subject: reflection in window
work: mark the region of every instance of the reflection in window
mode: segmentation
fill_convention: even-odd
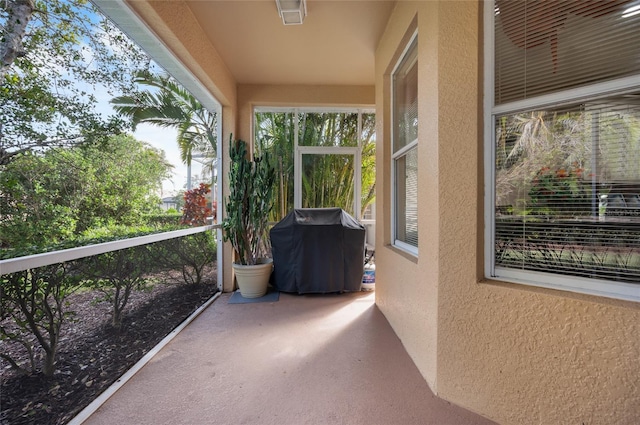
[[[417,164],[418,134],[418,93],[417,86],[418,82],[417,37],[414,36],[413,40],[404,56],[393,74],[393,154],[394,182],[393,186],[394,194],[394,214],[393,233],[394,245],[413,253],[417,255],[418,241],[417,190],[418,173]]]

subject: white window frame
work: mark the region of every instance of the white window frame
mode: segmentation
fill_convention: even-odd
[[[393,152],[395,132],[391,130],[391,149],[392,153],[391,158],[391,200],[392,204],[391,211],[391,238],[393,246],[418,258],[419,248],[402,241],[397,238],[398,228],[398,199],[396,175],[396,166],[397,160],[405,156],[411,150],[418,147],[418,137],[414,140],[401,148],[397,152]],[[391,99],[392,103],[391,110],[391,124],[393,129],[395,129],[395,109],[394,105],[395,93],[395,85],[393,81],[393,77],[397,72],[403,61],[407,55],[415,40],[417,40],[418,32],[416,30],[407,43],[400,56],[391,73]]]
[[[574,104],[583,100],[623,93],[640,88],[640,75],[632,76],[552,93],[531,98],[494,106],[494,24],[495,10],[493,1],[485,1],[484,6],[484,64],[485,79],[484,84],[484,142],[485,186],[484,212],[485,228],[484,242],[485,260],[485,277],[489,279],[553,289],[633,301],[640,301],[640,284],[634,284],[601,279],[594,279],[560,275],[548,272],[518,270],[496,266],[494,253],[495,239],[495,139],[495,116],[548,107]]]

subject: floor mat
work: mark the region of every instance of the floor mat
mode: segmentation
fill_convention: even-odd
[[[239,290],[237,290],[233,293],[228,302],[230,304],[254,303],[267,302],[274,302],[279,300],[279,296],[280,292],[272,289],[269,289],[267,293],[263,296],[258,298],[246,298],[242,296]]]

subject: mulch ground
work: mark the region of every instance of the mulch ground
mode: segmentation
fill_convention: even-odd
[[[116,330],[111,326],[109,303],[98,301],[100,294],[93,292],[83,292],[69,297],[69,309],[76,312],[75,319],[64,327],[57,357],[56,372],[52,378],[47,378],[40,374],[22,375],[13,370],[7,362],[0,360],[0,425],[27,424],[65,424],[90,403],[216,292],[215,272],[211,272],[204,283],[197,285],[175,284],[156,284],[151,291],[136,292],[128,305],[121,330]],[[0,351],[20,358],[21,349],[3,340],[0,344]],[[26,352],[20,360],[26,360]]]

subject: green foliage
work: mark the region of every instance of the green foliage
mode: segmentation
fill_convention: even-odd
[[[155,214],[146,214],[141,216],[141,220],[145,223],[151,226],[154,226],[159,228],[169,226],[178,226],[183,215],[174,209],[170,208],[165,213]]]
[[[0,177],[0,245],[4,248],[22,248],[34,245],[45,246],[76,238],[93,228],[140,224],[144,215],[159,210],[157,196],[151,195],[167,174],[170,166],[161,152],[129,136],[119,135],[98,146],[66,149],[51,149],[39,154],[27,152],[16,156],[12,162],[4,167]]]
[[[350,214],[354,214],[353,204],[354,200],[354,189],[355,167],[353,155],[326,154],[328,155],[310,155],[302,159],[302,208],[309,208],[328,207],[337,206],[342,208]]]
[[[362,123],[361,144],[362,148],[361,161],[361,177],[362,181],[361,190],[361,216],[363,216],[368,207],[372,205],[375,201],[376,175],[376,133],[375,114],[362,114]]]
[[[226,201],[226,217],[222,224],[225,241],[230,241],[236,253],[238,264],[255,265],[264,254],[267,235],[268,218],[273,206],[273,194],[275,178],[275,169],[270,162],[268,154],[257,157],[252,161],[248,159],[248,150],[245,142],[241,140],[234,141],[230,137],[230,163],[229,178],[230,194]]]
[[[159,188],[163,179],[168,176],[171,166],[165,158],[163,152],[156,149],[127,135],[113,136],[101,146],[90,146],[82,148],[83,156],[91,171],[87,183],[89,189],[78,211],[78,221],[77,230],[82,231],[91,227],[111,223],[131,225],[141,224],[143,214],[160,213],[159,197],[153,194],[154,190]]]
[[[270,215],[270,220],[278,221],[294,208],[294,143],[295,139],[294,114],[290,112],[255,112],[255,131],[256,149],[259,154],[268,153],[275,161],[274,165],[276,169],[276,187],[273,192],[275,206]]]
[[[206,231],[178,238],[167,240],[162,243],[164,250],[164,257],[158,260],[164,262],[172,269],[176,268],[181,270],[184,282],[188,284],[201,284],[205,268],[215,262],[217,249],[214,235],[211,231]]]
[[[375,198],[375,114],[362,114],[361,130],[358,134],[358,114],[346,112],[312,113],[308,112],[301,115],[299,127],[299,145],[304,146],[337,147],[355,147],[361,142],[361,206],[360,217]],[[302,207],[329,207],[338,206],[355,215],[354,206],[354,182],[356,165],[349,155],[328,154],[319,156],[308,156],[308,162],[303,159],[302,174]]]
[[[79,206],[84,193],[82,183],[85,173],[72,165],[78,162],[78,156],[70,152],[59,151],[40,155],[25,153],[6,167],[0,175],[0,224],[2,228],[0,235],[0,245],[4,247],[17,247],[55,242],[73,235],[77,219],[73,213]]]
[[[49,266],[9,274],[1,276],[0,299],[0,320],[4,323],[0,328],[0,339],[17,341],[29,353],[30,365],[20,365],[5,353],[0,353],[13,367],[28,373],[37,372],[39,360],[41,364],[39,368],[45,376],[53,376],[55,369],[55,360],[60,340],[60,330],[73,313],[66,310],[65,299],[80,287],[80,281],[75,274],[70,272],[68,264],[56,264]]]
[[[111,102],[115,110],[123,116],[130,118],[134,128],[141,123],[147,123],[167,128],[173,128],[178,131],[177,142],[181,151],[181,158],[185,164],[190,164],[194,151],[203,153],[210,158],[215,158],[217,143],[216,137],[217,121],[216,114],[208,110],[192,95],[168,75],[162,76],[154,75],[144,70],[135,75],[134,82],[139,85],[148,86],[149,90],[114,98]]]
[[[20,272],[1,275],[0,298],[0,340],[11,340],[21,345],[28,355],[29,364],[20,364],[3,351],[0,355],[13,367],[25,373],[33,373],[40,370],[45,376],[52,376],[55,370],[55,359],[60,341],[60,331],[67,321],[72,320],[73,312],[67,310],[66,298],[82,287],[94,288],[103,293],[103,299],[111,303],[112,309],[111,324],[120,330],[131,295],[134,291],[145,290],[154,282],[153,273],[169,269],[179,269],[186,284],[201,284],[206,268],[215,261],[216,245],[212,232],[202,232],[187,236],[111,252],[81,259],[68,263],[57,264]],[[111,231],[108,238],[98,237],[100,232],[94,232],[95,239],[85,240],[90,245],[117,239]],[[122,230],[123,239],[150,233],[150,229],[143,233],[139,227],[135,232]],[[33,250],[26,249],[20,255],[32,254]],[[49,249],[60,250],[61,245]]]
[[[76,238],[69,243],[70,246],[84,246],[94,244],[143,236],[166,231],[177,230],[184,227],[176,224],[170,225],[149,224],[136,226],[114,225],[99,227],[94,227],[83,232]]]
[[[256,149],[259,153],[268,152],[272,158],[277,158],[275,165],[277,172],[274,200],[276,207],[269,218],[273,221],[281,220],[293,207],[295,120],[298,120],[298,143],[302,146],[327,147],[357,147],[360,138],[361,150],[361,215],[375,200],[375,114],[362,113],[361,132],[358,134],[358,113],[338,112],[319,113],[305,112],[256,112],[255,117],[255,129]],[[328,154],[326,155],[304,155],[302,171],[302,207],[338,206],[353,214],[355,164],[348,155]]]
[[[325,113],[311,112],[307,112],[300,115],[298,145],[303,146],[344,147],[354,147],[358,146],[358,114],[351,112],[342,113],[340,112],[329,112]]]
[[[28,20],[25,34],[10,33],[16,28],[4,24],[15,21],[17,0],[6,0],[0,10],[0,22],[2,29],[0,51],[16,36],[23,44],[22,52],[3,66],[0,76],[0,107],[2,113],[0,165],[7,164],[23,153],[52,147],[73,146],[89,141],[96,143],[127,128],[127,123],[116,116],[104,117],[96,111],[97,99],[94,93],[104,90],[112,94],[130,93],[134,88],[131,70],[140,70],[149,68],[149,61],[145,54],[110,22],[99,14],[93,4],[85,0],[36,0],[34,9],[24,19]]]
[[[582,183],[584,169],[573,167],[566,169],[562,169],[552,170],[547,167],[543,167],[532,181],[529,192],[532,214],[557,215],[586,215],[590,214],[591,199],[590,186],[585,187]]]
[[[176,203],[176,209],[179,213],[184,207],[184,199],[185,191],[186,190],[182,189],[175,194],[174,199]]]
[[[147,288],[150,282],[145,275],[151,271],[157,263],[152,255],[152,249],[147,245],[143,245],[106,253],[84,259],[81,263],[81,273],[87,278],[86,285],[103,293],[104,299],[112,305],[112,326],[117,329],[121,328],[124,311],[129,301],[131,293],[135,290],[143,290]]]
[[[14,258],[46,252],[50,252],[114,241],[133,238],[166,231],[178,230],[185,227],[176,225],[158,226],[144,225],[135,227],[125,226],[115,226],[99,227],[93,228],[72,239],[53,244],[38,246],[27,246],[18,248],[4,249],[0,250],[0,259]]]

